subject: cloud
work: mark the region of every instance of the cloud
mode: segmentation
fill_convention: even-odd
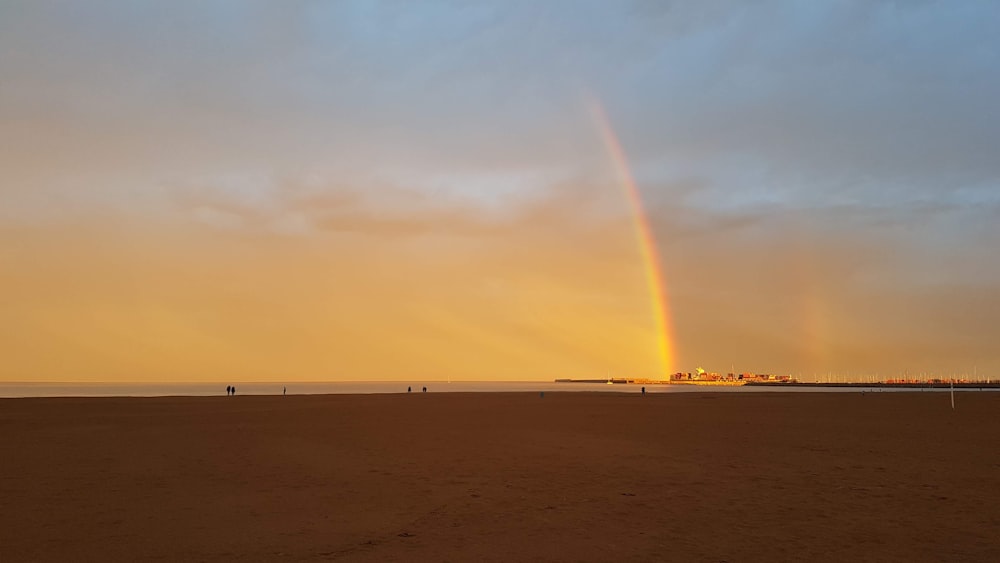
[[[855,2],[796,4],[774,2],[726,9],[724,17],[703,21],[699,14],[673,8],[646,25],[667,31],[648,67],[632,81],[617,81],[609,94],[629,135],[622,135],[639,163],[652,159],[670,170],[712,179],[715,200],[756,191],[750,199],[773,198],[808,205],[844,202],[879,203],[930,200],[960,201],[966,197],[995,194],[1000,172],[988,149],[1000,140],[1000,122],[990,103],[1000,92],[1000,81],[991,70],[1000,54],[1000,47],[989,29],[1000,19],[1000,12],[982,5],[949,6],[938,3]],[[683,33],[669,33],[687,18],[701,23]]]
[[[265,3],[78,4],[7,3],[0,13],[0,249],[9,361],[4,377],[56,376],[77,365],[91,377],[184,373],[193,378],[244,371],[265,379],[293,369],[304,377],[391,376],[418,363],[433,374],[483,376],[600,373],[613,365],[640,374],[656,371],[647,292],[629,215],[612,165],[583,101],[589,93],[602,102],[635,172],[667,271],[679,342],[678,366],[734,363],[765,371],[891,370],[906,362],[944,371],[971,358],[1000,370],[986,311],[995,309],[1000,275],[990,252],[1000,241],[1000,168],[992,150],[1000,143],[997,8],[989,3],[778,2],[494,3],[408,5],[390,2],[295,3],[277,10]]]

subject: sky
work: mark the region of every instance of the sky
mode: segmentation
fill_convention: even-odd
[[[1000,374],[1000,156],[1000,4],[993,2],[765,1],[327,2],[189,2],[0,0],[0,381],[547,380],[565,377],[653,377],[696,370],[791,374],[799,377]],[[630,175],[642,202],[636,211],[623,184]],[[650,257],[637,238],[637,225],[648,225]],[[657,320],[657,294],[665,297],[666,330]],[[659,261],[656,288],[649,287],[651,262]],[[609,134],[619,142],[624,162],[609,149]]]

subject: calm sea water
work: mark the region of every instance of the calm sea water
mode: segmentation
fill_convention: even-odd
[[[408,386],[418,393],[425,385],[430,392],[602,392],[639,393],[642,386],[623,384],[532,382],[450,382],[440,381],[418,382],[409,381],[395,382],[298,382],[246,383],[238,381],[231,383],[236,386],[239,395],[280,395],[284,386],[289,394],[360,394],[405,393]],[[8,398],[27,397],[101,397],[124,396],[148,397],[163,396],[203,396],[224,395],[227,383],[34,383],[27,382],[0,383],[0,397]],[[847,392],[860,393],[860,388],[812,388],[792,387],[784,388],[748,387],[711,387],[687,385],[646,385],[647,393],[724,392]],[[902,391],[922,391],[909,389],[886,389],[885,392]],[[948,389],[929,389],[925,392],[946,391]]]

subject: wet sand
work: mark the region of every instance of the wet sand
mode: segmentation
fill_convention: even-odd
[[[957,410],[950,410],[948,393],[775,393],[660,394],[514,393],[257,397],[30,399],[0,400],[0,561],[75,560],[274,560],[335,559],[383,561],[442,560],[745,561],[1000,561],[1000,392],[956,393]]]

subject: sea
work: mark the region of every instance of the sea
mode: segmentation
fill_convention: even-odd
[[[473,393],[488,392],[589,392],[640,393],[643,386],[638,384],[617,384],[561,382],[519,381],[391,381],[305,382],[236,382],[200,383],[87,383],[27,382],[0,382],[0,398],[51,397],[154,397],[177,396],[208,396],[225,395],[227,385],[236,385],[238,395],[281,395],[284,391],[289,395],[353,394],[384,394],[414,392],[447,392]],[[644,386],[647,393],[697,393],[813,392],[932,392],[949,391],[945,389],[810,387],[711,386],[651,384]],[[974,388],[955,391],[975,391]]]

